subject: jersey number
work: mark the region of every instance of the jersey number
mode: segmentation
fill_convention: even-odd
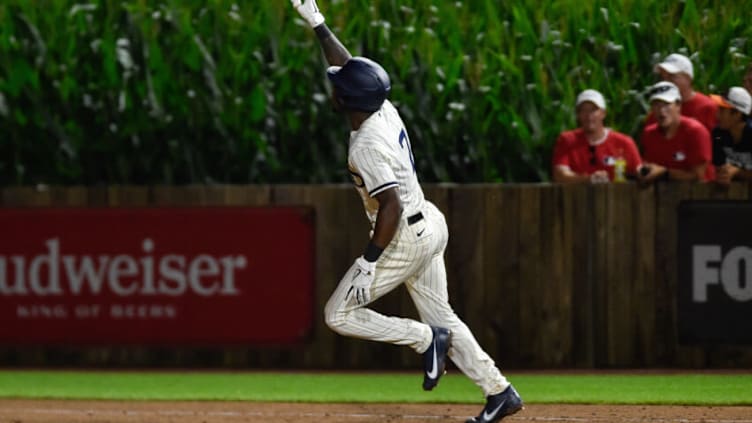
[[[413,153],[411,147],[409,139],[406,132],[404,128],[403,128],[400,133],[398,142],[403,150],[407,143],[407,149],[409,158],[414,172],[416,171]]]

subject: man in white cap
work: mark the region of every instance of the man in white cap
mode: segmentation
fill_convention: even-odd
[[[716,120],[717,108],[715,103],[707,96],[694,90],[693,85],[694,74],[693,65],[689,58],[683,55],[675,53],[668,56],[660,63],[655,66],[654,71],[660,74],[662,80],[671,82],[677,86],[681,95],[682,100],[681,109],[681,114],[685,116],[697,119],[710,131],[716,126]],[[646,121],[646,125],[653,123],[655,120],[651,113]]]
[[[648,93],[651,111],[657,121],[644,127],[641,140],[646,170],[641,175],[642,182],[651,182],[658,179],[688,181],[706,181],[714,178],[714,169],[711,163],[711,143],[709,131],[697,120],[680,115],[681,95],[677,86],[670,82],[662,81],[652,86]]]
[[[639,152],[633,139],[629,136],[604,126],[604,119],[606,115],[606,103],[601,93],[592,89],[581,91],[576,100],[576,115],[578,123],[577,129],[562,132],[557,139],[552,160],[552,172],[554,181],[563,183],[578,182],[605,183],[629,175],[636,175],[641,164]],[[619,168],[619,164],[625,162],[624,170]]]
[[[752,111],[752,98],[744,87],[731,87],[724,96],[711,95],[712,99],[718,104],[718,126],[712,131],[713,145],[713,162],[716,166],[716,181],[727,186],[733,179],[742,180],[752,180],[752,125],[749,116]]]

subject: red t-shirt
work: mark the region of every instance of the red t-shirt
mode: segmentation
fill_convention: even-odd
[[[710,133],[717,124],[717,105],[711,98],[699,92],[695,92],[695,94],[691,100],[686,102],[682,102],[681,109],[681,115],[697,119],[698,121],[702,123]],[[656,123],[656,121],[651,111],[646,118],[645,126]]]
[[[717,124],[717,105],[711,98],[699,92],[695,92],[695,94],[691,100],[682,104],[681,112],[683,116],[693,117],[703,124],[710,133]]]
[[[562,165],[567,166],[575,173],[589,175],[599,170],[604,170],[608,172],[610,181],[614,179],[614,164],[617,157],[622,156],[627,162],[627,173],[633,175],[637,174],[637,168],[642,163],[639,152],[633,139],[627,135],[613,130],[609,130],[607,137],[601,142],[591,147],[582,128],[563,132],[557,138],[552,160],[553,167]]]
[[[651,163],[655,163],[668,168],[690,171],[692,167],[703,164],[707,164],[705,175],[706,180],[714,179],[714,168],[712,164],[712,146],[709,132],[701,123],[694,119],[681,116],[678,131],[672,138],[667,139],[656,123],[646,126],[642,134],[641,141],[644,161]]]

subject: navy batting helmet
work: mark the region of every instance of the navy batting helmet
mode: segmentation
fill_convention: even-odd
[[[349,59],[342,67],[336,66],[329,67],[327,71],[328,77],[335,89],[335,97],[345,109],[369,112],[377,111],[381,107],[391,88],[389,76],[379,64],[367,58],[355,56]]]

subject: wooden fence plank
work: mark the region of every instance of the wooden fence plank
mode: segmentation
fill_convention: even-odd
[[[542,188],[535,186],[525,186],[520,195],[520,231],[519,236],[520,266],[520,333],[525,335],[520,337],[520,355],[521,361],[535,367],[545,365],[545,358],[543,354],[544,339],[545,333],[539,322],[545,321],[544,310],[540,302],[540,293],[546,288],[541,277],[542,246],[541,241],[541,202]]]
[[[450,286],[459,287],[458,291],[450,292],[455,303],[462,304],[456,312],[477,337],[476,331],[485,323],[482,306],[484,301],[483,270],[484,253],[483,249],[484,229],[483,224],[484,213],[483,194],[484,190],[482,186],[471,186],[455,187],[450,190],[451,208],[449,223],[449,243],[452,253],[447,262],[447,274]],[[485,342],[480,338],[478,342]]]
[[[657,183],[656,188],[657,201],[656,218],[655,249],[656,254],[655,265],[655,284],[654,288],[655,304],[656,337],[655,342],[656,357],[658,365],[667,365],[671,362],[673,349],[668,340],[668,325],[673,324],[673,319],[670,315],[671,311],[668,306],[668,302],[673,300],[669,291],[670,265],[669,250],[675,238],[675,228],[672,232],[669,228],[675,218],[675,211],[679,201],[678,192],[672,183]]]
[[[86,187],[78,186],[67,187],[61,186],[59,187],[50,187],[51,195],[51,205],[58,207],[84,207],[88,205],[88,193]]]
[[[565,238],[570,240],[562,245],[562,250],[552,252],[566,257],[566,266],[563,271],[571,282],[571,288],[574,295],[571,326],[572,336],[572,366],[584,368],[590,368],[594,366],[594,327],[593,290],[594,278],[592,265],[591,239],[595,230],[591,207],[591,190],[588,185],[578,185],[561,186],[563,195],[562,204],[563,210],[562,215]]]
[[[226,187],[223,185],[208,185],[203,188],[204,205],[209,206],[223,206],[227,204],[226,195]]]
[[[206,187],[202,185],[190,185],[177,188],[169,186],[156,186],[152,188],[153,204],[159,206],[194,206],[199,207],[207,204],[206,197]]]
[[[600,367],[608,366],[608,288],[607,281],[609,276],[608,267],[608,256],[604,253],[608,247],[608,193],[609,187],[605,185],[593,185],[591,189],[591,200],[592,224],[589,255],[591,256],[591,265],[593,281],[592,286],[594,320],[593,321],[593,333],[594,337],[593,348],[595,366]]]
[[[520,206],[521,194],[524,188],[520,185],[501,189],[501,205],[499,225],[500,237],[499,241],[503,249],[497,252],[495,257],[500,278],[499,293],[499,307],[500,311],[497,320],[493,321],[493,329],[497,336],[497,357],[504,363],[515,366],[523,365],[521,350],[522,337],[526,336],[522,330],[520,320],[522,316],[521,292],[522,280],[520,264],[520,232],[525,229],[520,227],[520,221],[522,210]]]
[[[139,186],[110,186],[108,189],[108,205],[111,207],[144,207],[149,206],[152,202],[151,191],[149,187]]]
[[[484,300],[485,332],[476,334],[484,341],[481,345],[500,367],[508,365],[514,366],[520,364],[519,352],[520,336],[519,324],[520,314],[519,294],[520,290],[519,269],[519,202],[520,188],[495,185],[487,188],[485,195],[485,232],[483,249],[486,254],[483,264],[484,284],[487,290]]]
[[[108,194],[109,196],[109,190],[107,186],[93,186],[87,188],[87,205],[90,207],[107,207],[109,204]]]
[[[656,220],[656,197],[655,187],[651,186],[637,189],[635,210],[635,231],[637,236],[633,252],[635,272],[635,285],[632,293],[633,299],[631,312],[634,323],[636,351],[633,357],[633,365],[651,367],[657,365],[657,357],[654,346],[656,341],[656,302],[655,289],[656,283],[655,276],[656,250],[655,236]]]
[[[550,367],[571,366],[572,360],[571,348],[572,344],[572,303],[571,280],[565,273],[566,259],[563,255],[554,253],[565,249],[565,230],[563,218],[563,191],[560,185],[555,185],[547,189],[541,188],[539,234],[540,251],[538,304],[540,305],[540,319],[538,323],[541,327],[540,332],[539,348],[547,353],[541,354],[540,361],[543,366]]]
[[[676,254],[677,224],[677,207],[682,200],[690,198],[692,185],[688,183],[671,182],[658,184],[657,218],[655,235],[656,239],[656,284],[655,288],[656,298],[656,350],[658,354],[659,365],[665,365],[676,362],[677,346],[676,304],[677,270]]]
[[[52,196],[49,188],[45,186],[31,187],[21,186],[23,187],[8,187],[3,190],[3,205],[6,207],[46,207],[52,205]]]
[[[203,188],[203,193],[204,205],[211,206],[267,206],[271,204],[272,200],[271,196],[272,192],[271,186],[267,185],[252,185],[248,186],[242,185],[211,185]]]
[[[631,315],[632,300],[632,291],[635,271],[631,254],[634,250],[634,236],[636,231],[634,215],[634,202],[635,186],[630,184],[613,184],[607,187],[607,217],[606,248],[599,253],[606,255],[606,277],[602,280],[606,290],[605,296],[607,325],[607,364],[611,367],[623,367],[629,365],[631,355],[634,349],[634,339],[631,335],[633,331]]]
[[[267,206],[271,204],[271,186],[267,185],[223,185],[224,199],[224,204],[230,206]]]

